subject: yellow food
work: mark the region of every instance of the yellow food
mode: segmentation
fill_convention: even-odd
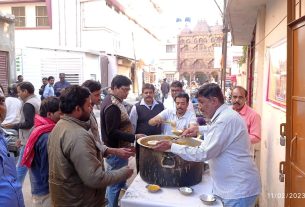
[[[184,145],[191,145],[186,142],[188,141],[179,140],[175,142],[177,143],[175,144]]]
[[[149,191],[156,191],[160,190],[160,186],[156,185],[148,185],[147,188]]]
[[[171,137],[166,136],[162,139],[168,141],[172,140],[172,137]]]

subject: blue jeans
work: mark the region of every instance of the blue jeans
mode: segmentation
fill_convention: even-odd
[[[106,197],[108,201],[108,207],[117,207],[118,205],[118,200],[121,188],[125,187],[126,181],[123,181],[107,187],[106,192]],[[113,155],[106,157],[107,169],[105,170],[109,171],[112,170],[116,170],[128,165],[128,159],[123,159]]]
[[[253,196],[244,198],[236,199],[222,199],[223,203],[224,203],[224,207],[254,207],[256,200],[256,198],[259,196],[257,195]]]
[[[19,157],[17,163],[16,170],[17,168],[17,180],[21,185],[22,186],[25,179],[25,177],[27,173],[28,170],[26,166],[22,166],[21,163],[24,152],[25,145],[24,147],[23,145],[20,149]]]

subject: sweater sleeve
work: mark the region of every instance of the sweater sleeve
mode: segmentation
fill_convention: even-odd
[[[70,154],[70,158],[77,172],[84,184],[92,188],[99,188],[108,186],[113,184],[127,179],[127,175],[128,171],[127,168],[122,168],[117,170],[105,171],[103,170],[103,166],[101,162],[96,155],[96,147],[93,138],[92,138],[85,134],[82,134],[77,141],[73,145],[69,147]]]
[[[13,125],[13,128],[17,130],[20,129],[31,129],[34,125],[35,109],[33,105],[29,103],[25,103],[23,107],[23,113],[25,118],[24,122],[23,122]]]
[[[131,133],[122,132],[119,128],[120,123],[121,119],[121,113],[120,109],[116,106],[112,105],[105,111],[106,129],[107,134],[109,135],[109,139],[115,140],[114,139],[127,141],[130,142],[134,142],[135,138],[135,135]]]
[[[36,157],[37,155],[40,159],[40,172],[41,178],[44,182],[48,182],[48,173],[49,169],[48,160],[47,146],[48,138],[48,133],[45,133],[40,137],[35,146],[36,150],[35,151],[37,150],[39,154],[35,154]]]

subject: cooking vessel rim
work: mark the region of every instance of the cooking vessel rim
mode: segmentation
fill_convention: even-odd
[[[144,138],[157,137],[169,137],[176,138],[180,136],[172,135],[150,135],[148,136],[142,137],[138,139],[137,140],[137,144],[138,144],[146,148],[151,149],[154,147],[152,146],[147,146],[142,144],[141,141],[142,140],[146,139]],[[202,141],[202,140],[192,137],[187,139],[193,139],[191,140],[197,141],[201,143]],[[168,152],[170,152],[170,150],[165,151]]]

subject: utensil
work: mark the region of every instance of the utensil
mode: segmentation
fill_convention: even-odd
[[[193,193],[193,189],[189,187],[181,187],[178,189],[180,192],[181,193],[184,195],[189,195]]]
[[[158,185],[153,184],[149,184],[147,185],[146,186],[147,190],[150,192],[154,193],[159,191],[160,189],[161,191],[161,187]]]
[[[202,194],[200,197],[201,201],[206,205],[213,205],[215,203],[216,199],[216,197],[212,194]]]
[[[149,145],[158,145],[156,144],[160,141],[158,140],[151,140],[146,143]]]
[[[162,123],[166,124],[170,124],[171,126],[171,121],[165,121]]]
[[[168,124],[174,129],[176,129],[176,121],[171,120],[167,120],[162,123]]]
[[[176,129],[172,129],[172,133],[177,136],[179,136],[184,132],[182,130],[178,130],[175,128]]]

